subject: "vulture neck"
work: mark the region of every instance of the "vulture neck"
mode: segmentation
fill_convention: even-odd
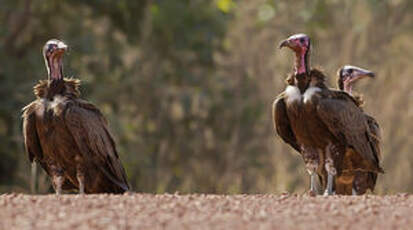
[[[297,52],[296,54],[295,69],[295,75],[294,73],[296,86],[299,88],[301,93],[304,93],[307,88],[308,88],[309,80],[309,49],[301,52]]]
[[[52,99],[55,95],[60,94],[62,94],[64,89],[63,67],[62,58],[62,54],[56,54],[46,58],[46,61],[48,73],[48,83],[49,89],[47,95],[47,99]]]
[[[349,84],[344,84],[344,91],[351,95],[352,95],[352,86]]]
[[[356,104],[356,105],[360,107],[363,106],[364,102],[363,97],[360,95],[355,94],[354,96],[352,93],[352,87],[354,87],[350,84],[347,84],[342,81],[344,80],[339,79],[338,82],[338,89],[345,92],[350,95],[353,100]]]
[[[348,83],[345,83],[343,80],[339,79],[338,82],[338,86],[339,90],[345,91],[346,92],[350,95],[352,95],[352,85]]]

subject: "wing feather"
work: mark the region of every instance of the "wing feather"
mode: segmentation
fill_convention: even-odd
[[[35,114],[36,102],[33,102],[27,106],[23,109],[23,134],[25,147],[26,151],[28,154],[30,162],[33,162],[34,158],[41,159],[43,158],[43,153],[38,135],[36,129],[36,119]]]
[[[64,119],[67,128],[72,135],[81,152],[85,158],[95,163],[110,180],[125,190],[130,189],[126,178],[126,174],[119,158],[114,141],[108,129],[106,120],[97,108],[91,104],[78,99],[76,104],[68,105]]]
[[[322,98],[317,105],[317,114],[330,131],[339,139],[344,138],[346,144],[350,146],[375,168],[379,169],[379,163],[369,142],[369,129],[366,117],[362,110],[354,103],[346,100],[340,100],[332,98]]]
[[[274,101],[273,106],[273,118],[274,126],[278,135],[287,143],[297,151],[300,152],[300,148],[298,144],[294,133],[291,127],[289,118],[288,118],[286,105],[284,99],[283,95],[281,95]]]
[[[370,133],[370,140],[372,143],[376,153],[379,160],[381,159],[381,146],[380,148],[381,142],[381,129],[378,123],[373,117],[366,114],[367,121],[369,126]]]

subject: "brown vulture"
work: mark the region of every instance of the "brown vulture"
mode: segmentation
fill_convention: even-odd
[[[60,194],[62,190],[78,189],[79,193],[122,193],[128,190],[129,186],[124,169],[119,158],[113,138],[108,128],[108,124],[101,112],[92,104],[80,98],[79,86],[80,80],[63,78],[63,67],[62,59],[67,47],[62,41],[51,39],[43,46],[43,54],[48,74],[48,79],[40,81],[33,89],[37,99],[23,108],[23,131],[25,147],[31,162],[37,161],[51,178],[56,194]]]
[[[372,148],[368,143],[370,138],[368,134],[369,130],[367,120],[363,112],[357,105],[352,97],[343,91],[331,90],[324,84],[325,76],[319,71],[314,69],[310,70],[309,62],[310,44],[310,38],[304,34],[298,34],[290,37],[280,44],[280,48],[287,47],[294,51],[296,56],[293,75],[287,80],[288,84],[284,92],[280,94],[273,104],[273,118],[276,131],[283,140],[295,149],[300,152],[304,159],[307,169],[311,176],[311,192],[316,193],[315,181],[317,173],[322,179],[323,185],[326,189],[324,194],[329,195],[333,194],[335,176],[341,176],[342,172],[360,170],[371,172],[383,172]],[[344,157],[348,148],[355,153],[353,158],[347,159],[348,163],[344,162]]]
[[[361,195],[365,193],[369,189],[373,192],[375,187],[378,174],[374,172],[367,172],[357,171],[352,175],[342,176],[341,178],[337,178],[336,190],[337,194],[346,194]],[[359,67],[347,65],[339,69],[337,73],[337,85],[338,89],[345,91],[356,99],[359,105],[362,105],[363,103],[362,99],[358,96],[352,95],[352,89],[355,83],[359,80],[368,77],[374,78],[375,74],[371,71]],[[369,145],[371,145],[374,150],[373,152],[376,156],[378,160],[380,160],[381,148],[380,149],[381,137],[381,133],[379,125],[377,121],[372,117],[366,114],[365,114],[368,124],[370,132],[368,133],[369,137]]]

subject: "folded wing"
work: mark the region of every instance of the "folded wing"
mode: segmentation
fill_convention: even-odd
[[[117,185],[125,191],[129,189],[129,187],[124,169],[119,158],[113,138],[108,130],[107,123],[100,111],[93,105],[83,100],[75,100],[76,103],[69,106],[68,107],[64,118],[67,128],[72,135],[78,147],[84,158],[91,162],[93,162],[111,182]]]
[[[352,148],[366,160],[371,168],[380,172],[382,171],[379,165],[379,160],[369,137],[369,126],[365,115],[355,103],[344,100],[340,100],[332,98],[324,98],[319,101],[317,108],[317,113],[321,120],[328,128],[331,133],[337,138],[341,140],[344,140],[346,145]]]
[[[281,95],[274,101],[273,106],[273,114],[272,112],[273,118],[274,126],[278,135],[287,143],[297,151],[300,152],[300,147],[297,142],[294,132],[293,132],[291,127],[289,118],[288,118],[286,105],[283,97]]]

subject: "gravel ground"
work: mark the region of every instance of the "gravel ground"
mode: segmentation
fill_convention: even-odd
[[[200,194],[192,195],[167,194],[163,195],[139,194],[113,195],[41,195],[5,194],[0,196],[0,229],[150,229],[252,229],[256,230],[269,229],[413,229],[413,196],[405,194],[386,196],[353,196],[313,197],[305,195],[204,195]]]

